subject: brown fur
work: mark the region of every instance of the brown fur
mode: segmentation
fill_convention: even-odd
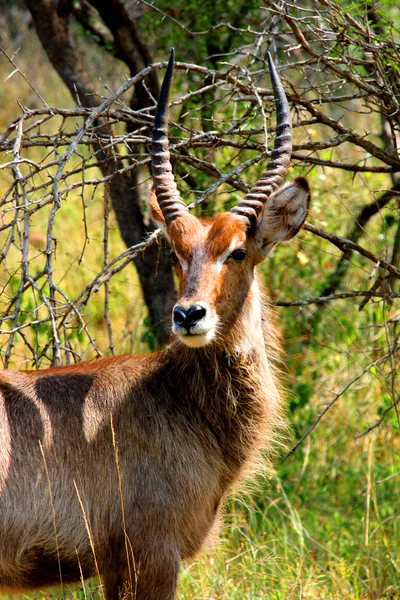
[[[107,600],[117,600],[120,594],[131,595],[139,600],[174,600],[180,560],[195,556],[217,524],[221,504],[236,480],[254,465],[261,448],[267,448],[281,422],[280,399],[272,361],[280,345],[273,319],[262,301],[253,265],[260,260],[261,244],[254,238],[247,239],[244,225],[236,215],[224,215],[202,222],[189,215],[175,220],[167,234],[174,249],[189,266],[178,267],[182,306],[205,300],[218,317],[217,333],[214,340],[200,348],[189,348],[176,339],[165,350],[142,357],[122,356],[35,372],[4,372],[0,374],[0,587],[11,589],[31,588],[75,581],[98,574],[103,580]],[[218,257],[235,243],[246,244],[247,254],[243,261],[228,260],[218,263]]]

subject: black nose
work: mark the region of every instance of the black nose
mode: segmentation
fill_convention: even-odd
[[[174,308],[173,313],[173,319],[176,324],[180,326],[183,326],[186,320],[187,310],[182,307],[178,306]]]
[[[189,332],[190,328],[196,325],[206,314],[206,309],[199,305],[192,305],[187,309],[181,306],[176,306],[173,311],[173,319],[175,323],[180,326],[185,328]]]

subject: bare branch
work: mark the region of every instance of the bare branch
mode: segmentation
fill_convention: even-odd
[[[338,248],[345,252],[345,251],[352,250],[357,252],[372,261],[376,265],[386,270],[397,277],[400,277],[400,269],[383,260],[364,248],[348,239],[317,228],[309,223],[305,223],[304,229],[320,237],[329,241]]]
[[[389,359],[389,357],[400,349],[400,345],[397,345],[391,349],[390,352],[382,356],[378,359],[370,363],[359,373],[352,378],[344,385],[340,391],[334,394],[331,400],[327,403],[325,407],[320,413],[313,423],[284,457],[283,456],[282,462],[286,461],[297,449],[312,432],[317,426],[324,416],[352,385],[366,374],[372,367],[376,367]],[[400,398],[396,401],[397,403]]]

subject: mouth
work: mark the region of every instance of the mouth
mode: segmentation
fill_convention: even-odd
[[[215,335],[215,330],[210,329],[210,330],[200,333],[176,332],[174,332],[181,341],[187,346],[193,348],[199,348],[207,345],[214,339]]]
[[[199,301],[187,307],[184,303],[175,305],[172,316],[172,331],[182,343],[191,348],[199,348],[208,345],[216,336],[218,325],[218,316],[212,313],[208,304]]]

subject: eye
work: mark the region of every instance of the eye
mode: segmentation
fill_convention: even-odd
[[[233,251],[228,258],[232,258],[237,261],[243,261],[246,256],[246,251],[244,248],[240,248]]]

